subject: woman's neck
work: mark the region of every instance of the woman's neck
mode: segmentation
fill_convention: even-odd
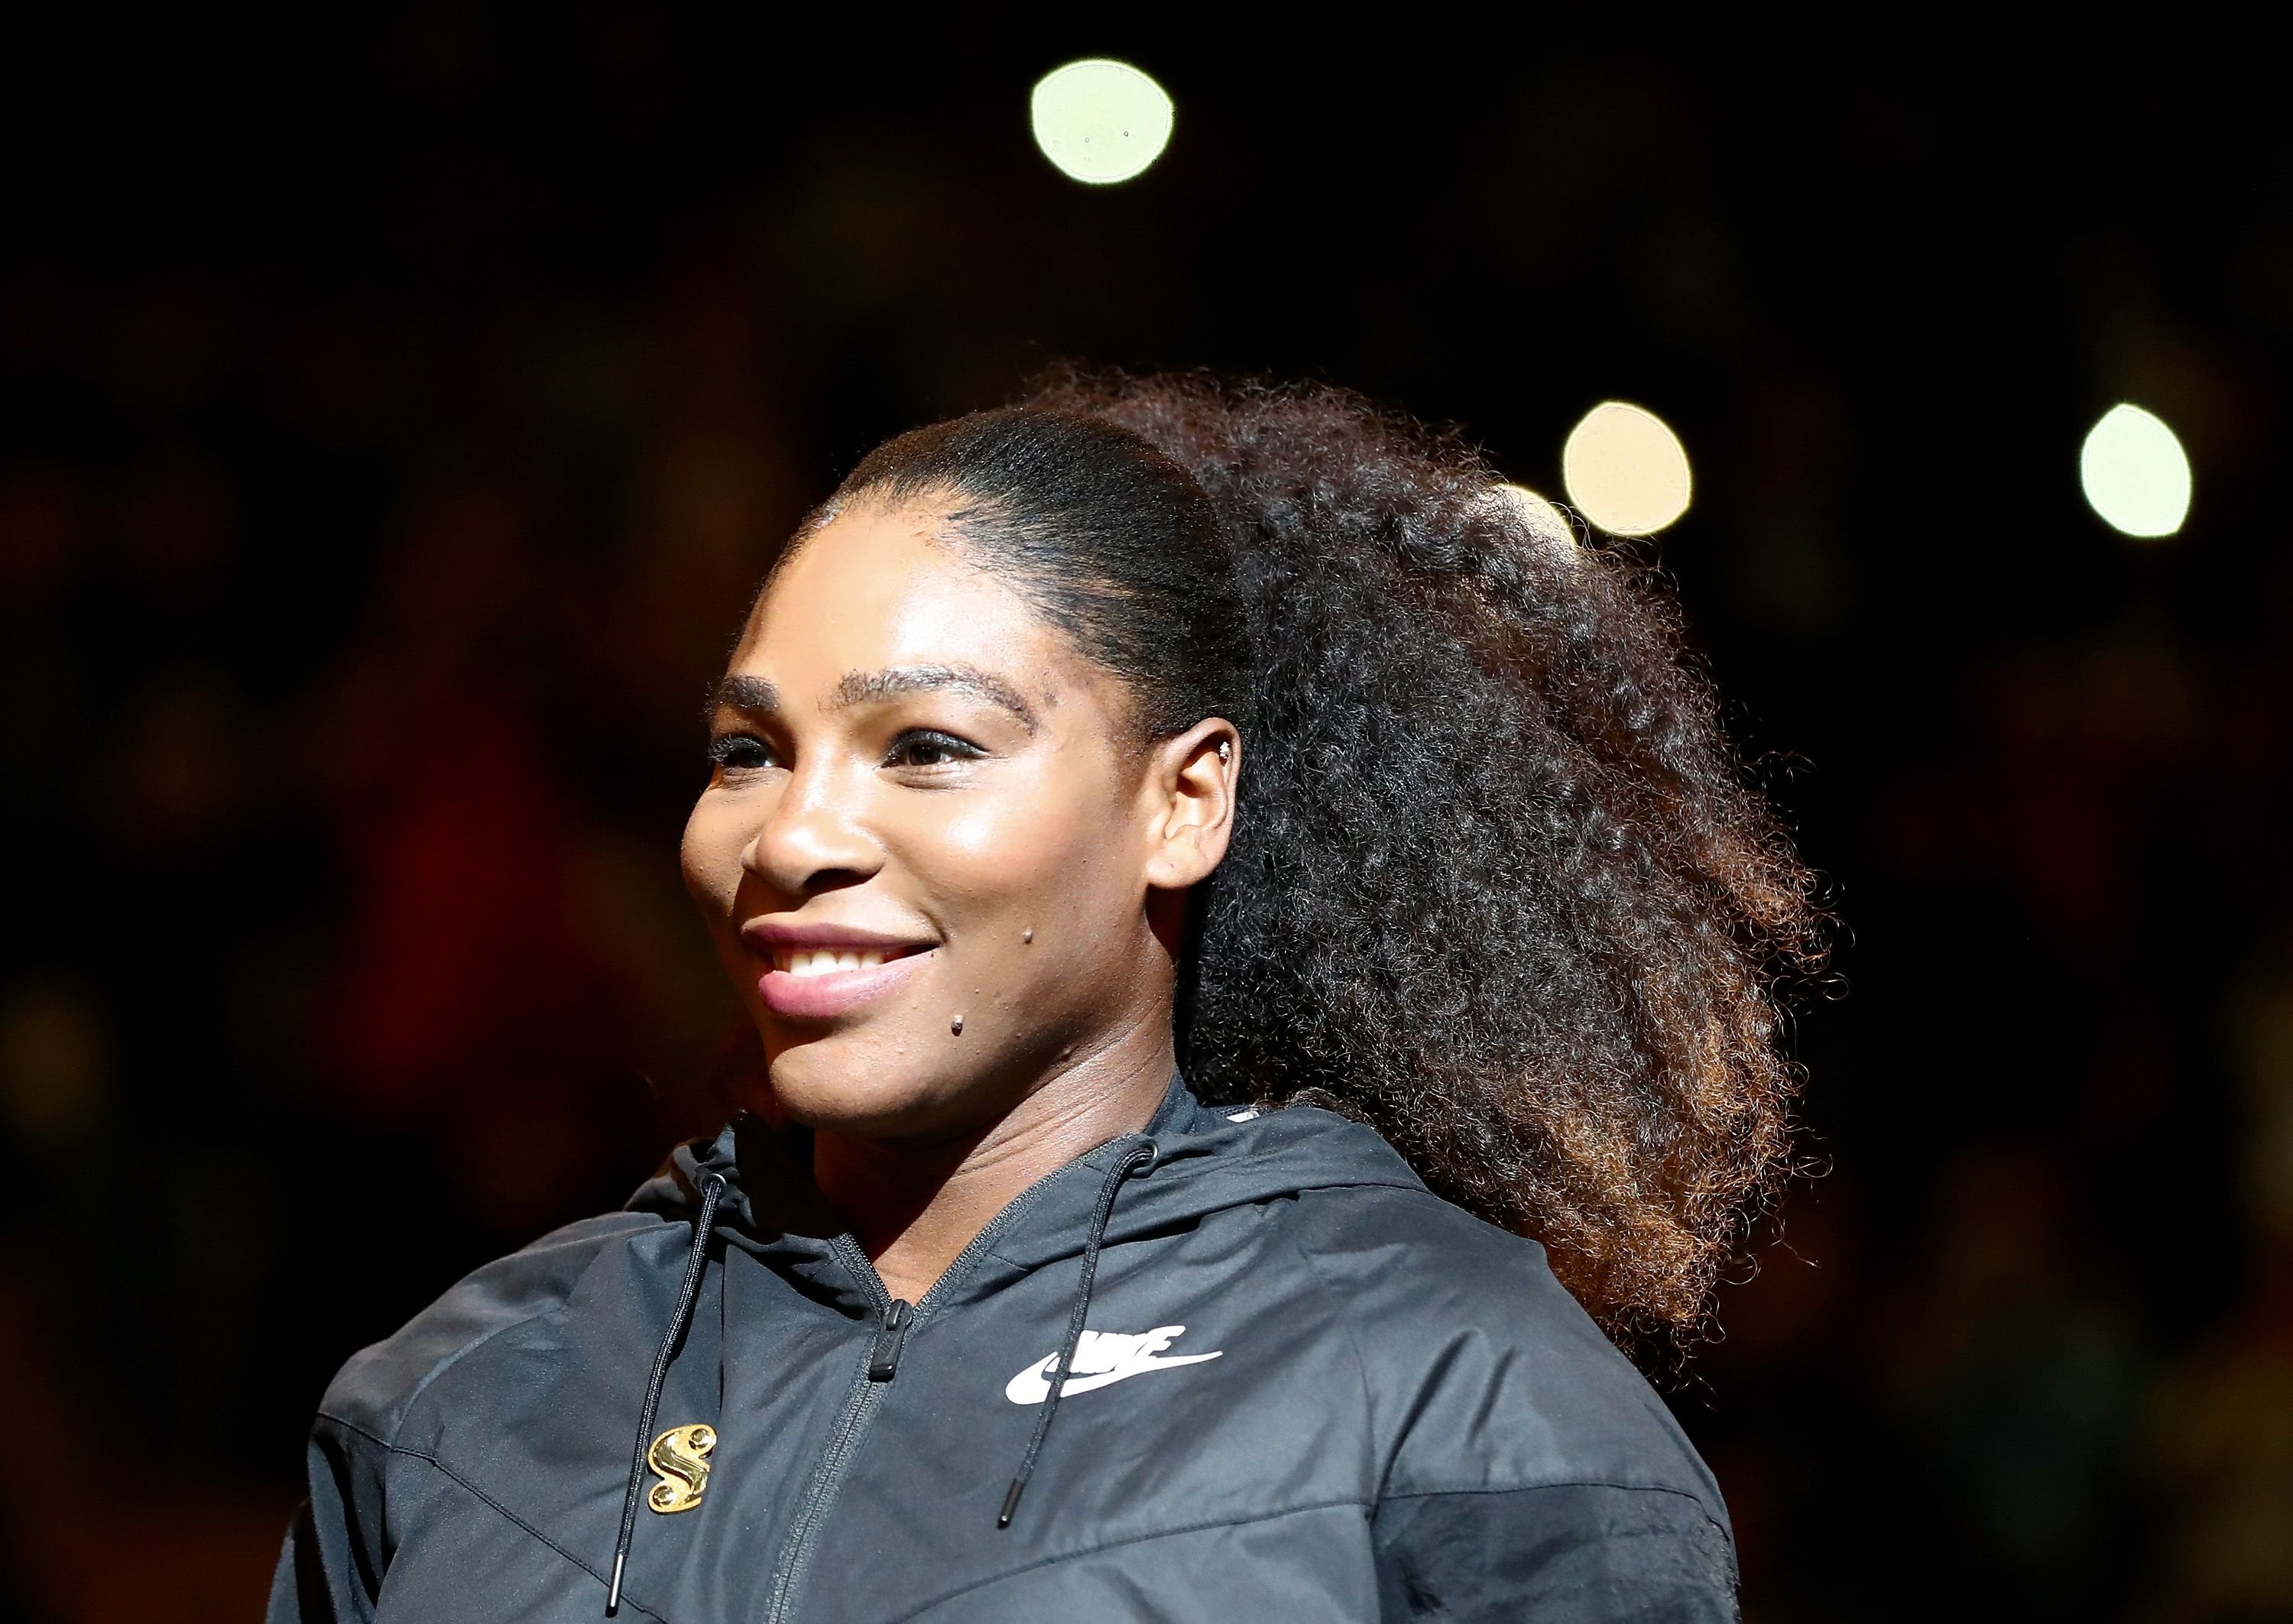
[[[1044,1079],[1001,1118],[976,1131],[927,1142],[869,1140],[820,1131],[814,1143],[813,1177],[824,1196],[847,1218],[893,1297],[917,1301],[1009,1201],[1042,1178],[1102,1143],[1145,1127],[1163,1099],[1176,1060],[1166,1026],[1149,1042],[1146,1032],[1132,1034]]]

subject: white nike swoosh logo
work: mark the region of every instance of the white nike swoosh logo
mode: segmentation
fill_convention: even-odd
[[[1063,1399],[1100,1388],[1152,1371],[1197,1364],[1221,1357],[1223,1350],[1192,1355],[1165,1355],[1161,1352],[1186,1330],[1184,1326],[1171,1326],[1133,1337],[1112,1333],[1085,1332],[1085,1343],[1077,1350],[1076,1367],[1082,1373],[1068,1378],[1060,1387]],[[1006,1385],[1005,1397],[1016,1405],[1039,1405],[1049,1394],[1049,1375],[1059,1359],[1055,1352],[1023,1369]],[[1111,1369],[1091,1369],[1111,1351],[1116,1358]],[[1108,1344],[1126,1345],[1109,1348]]]

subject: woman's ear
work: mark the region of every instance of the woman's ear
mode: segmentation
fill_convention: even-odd
[[[1206,879],[1222,860],[1229,843],[1242,752],[1240,735],[1231,723],[1213,716],[1152,748],[1143,793],[1146,798],[1145,879],[1151,887],[1181,892]]]

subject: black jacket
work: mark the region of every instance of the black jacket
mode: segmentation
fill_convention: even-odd
[[[396,1335],[353,1357],[327,1392],[309,1448],[310,1500],[288,1536],[269,1610],[271,1622],[380,1619],[414,1624],[598,1619],[625,1539],[620,1616],[680,1624],[1018,1620],[1725,1620],[1735,1616],[1732,1545],[1717,1486],[1656,1395],[1552,1277],[1540,1249],[1437,1199],[1373,1132],[1319,1110],[1211,1113],[1178,1083],[1154,1122],[1046,1177],[1003,1211],[913,1308],[892,1302],[857,1245],[806,1210],[809,1186],[774,1134],[753,1121],[684,1151],[620,1212],[576,1224],[473,1274]],[[1070,1339],[1077,1346],[1056,1402],[1048,1378]]]

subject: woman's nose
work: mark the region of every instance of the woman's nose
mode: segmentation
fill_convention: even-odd
[[[742,854],[742,866],[782,893],[798,897],[870,877],[881,866],[882,852],[860,817],[862,787],[825,764],[810,770],[799,767]]]

